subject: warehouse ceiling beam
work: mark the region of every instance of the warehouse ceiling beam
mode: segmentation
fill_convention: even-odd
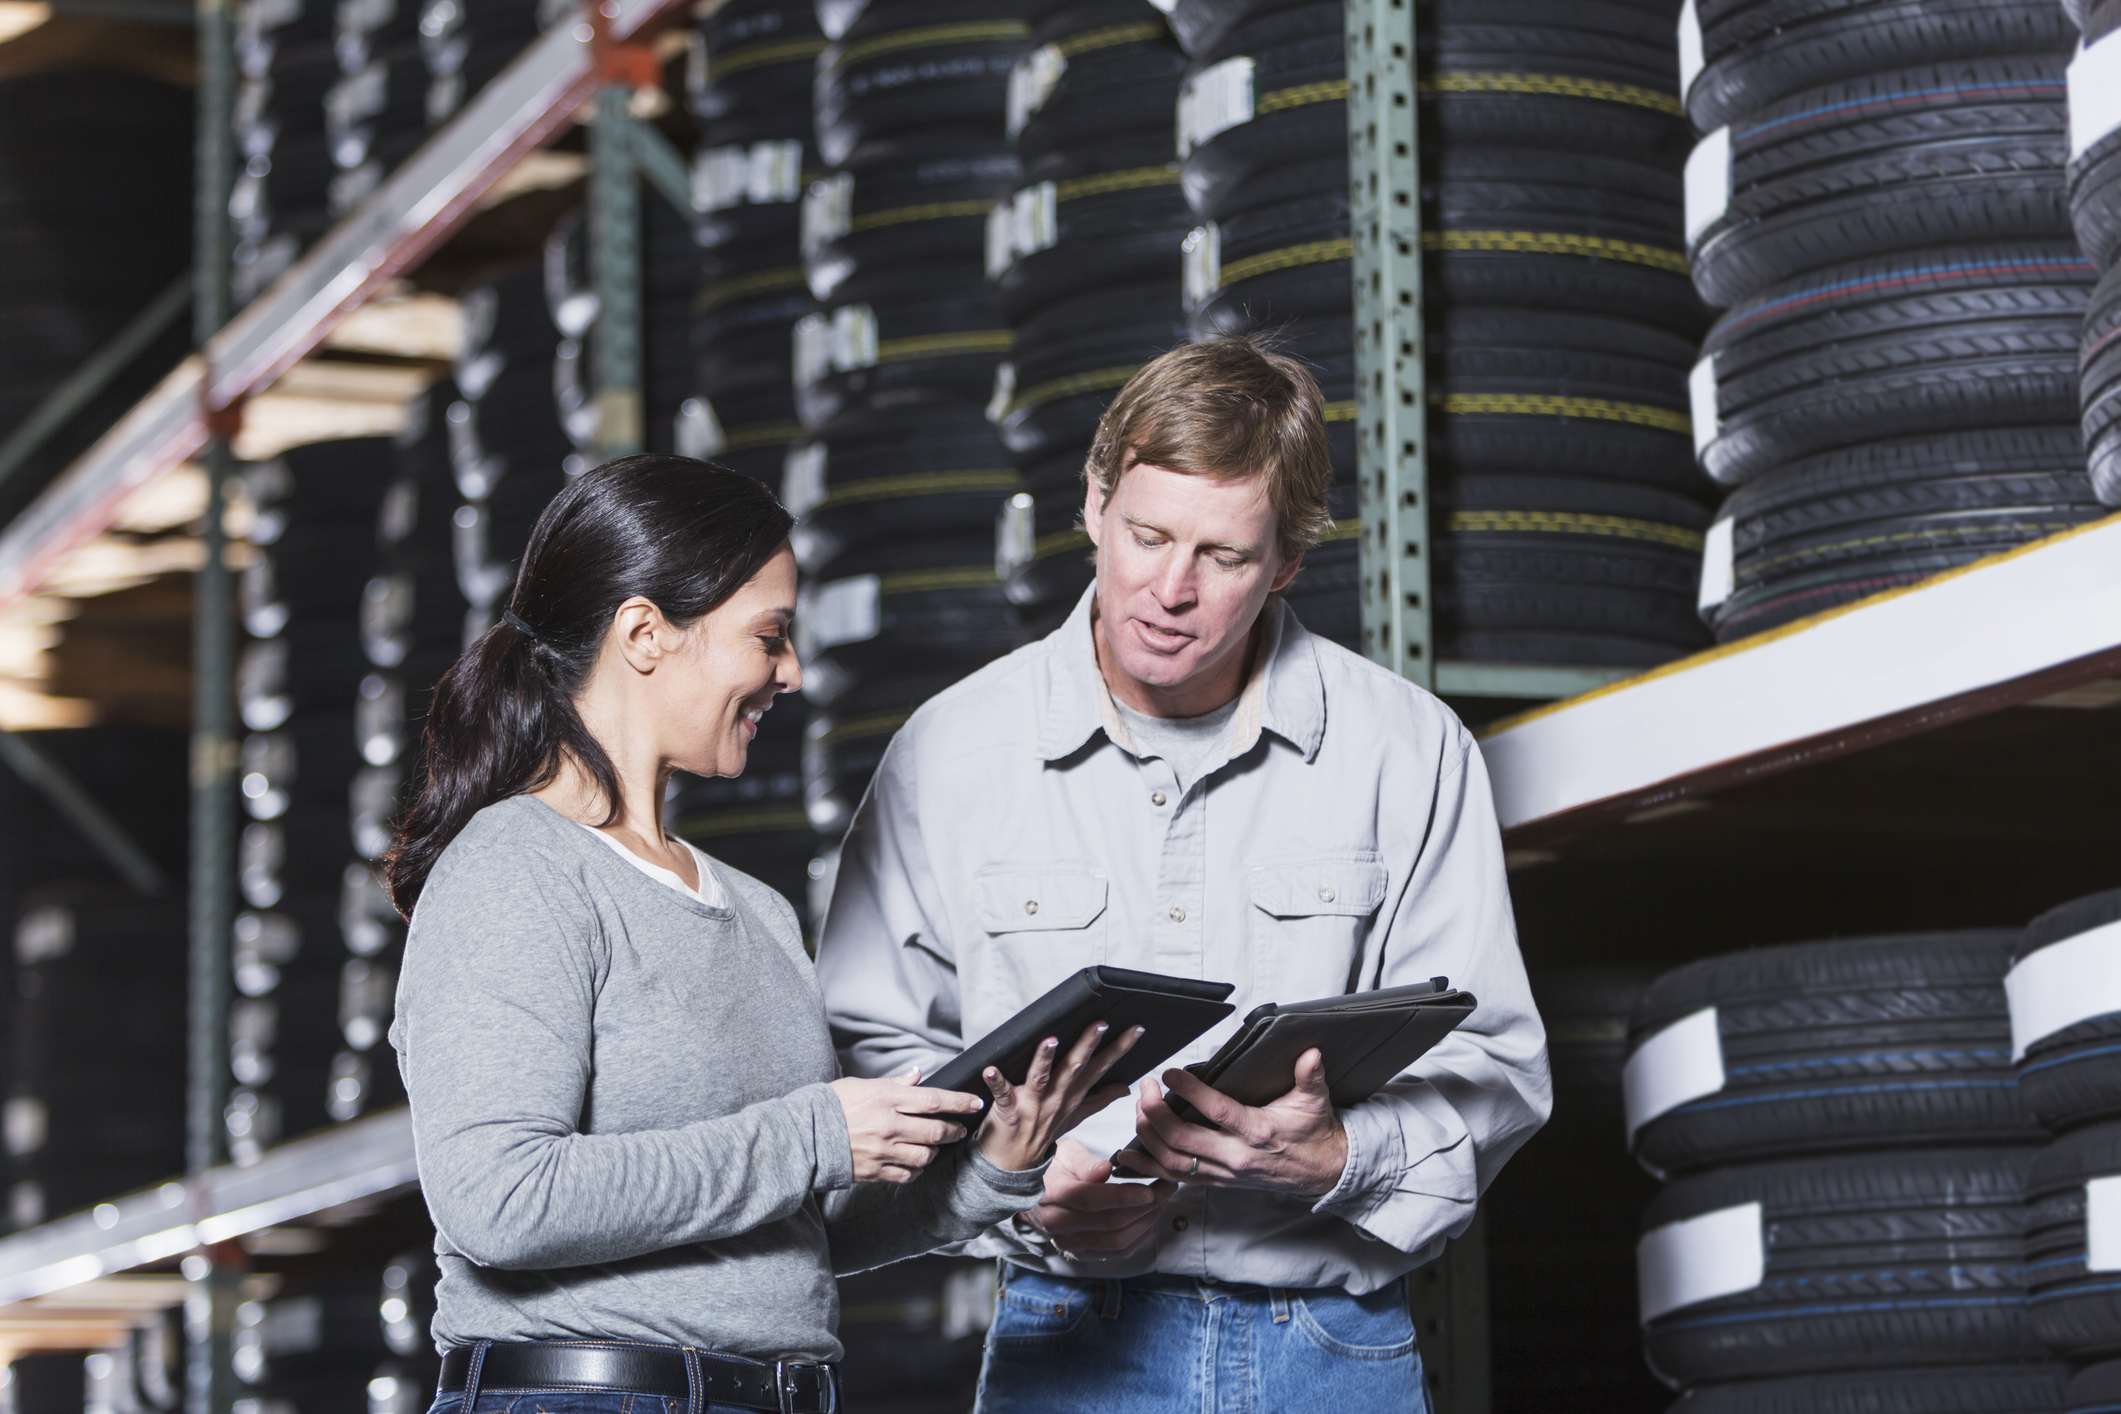
[[[1707,652],[1498,724],[1482,740],[1500,819],[1513,845],[1537,843],[1602,819],[1624,817],[2121,674],[2121,516],[2112,516],[1895,591]]]
[[[273,1148],[250,1167],[220,1166],[194,1176],[115,1199],[0,1240],[0,1305],[48,1295],[112,1274],[166,1262],[202,1246],[210,1246],[352,1203],[410,1191],[417,1181],[410,1113],[400,1107]]]
[[[517,162],[569,124],[599,85],[590,59],[587,15],[547,33],[486,87],[369,198],[216,335],[204,361],[187,361],[161,382],[0,534],[0,608],[34,590],[62,557],[106,527],[131,493],[197,452],[206,441],[202,407],[222,407],[266,385],[322,342],[364,300],[414,265],[475,211],[485,193]],[[680,7],[675,0],[616,0],[610,33],[622,40],[634,38]]]

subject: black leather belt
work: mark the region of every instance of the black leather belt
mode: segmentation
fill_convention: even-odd
[[[766,1363],[718,1353],[665,1345],[553,1341],[515,1343],[485,1342],[449,1350],[443,1357],[438,1389],[444,1395],[464,1393],[468,1384],[476,1384],[461,1414],[471,1414],[477,1389],[599,1389],[651,1394],[686,1402],[692,1414],[711,1402],[785,1414],[840,1414],[839,1372],[835,1366],[789,1361]]]

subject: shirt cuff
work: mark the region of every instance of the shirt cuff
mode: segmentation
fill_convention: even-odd
[[[790,1094],[787,1100],[801,1112],[801,1107],[807,1105],[813,1138],[814,1163],[811,1190],[816,1193],[832,1193],[854,1187],[853,1159],[845,1112],[836,1094],[826,1082],[803,1086]]]
[[[1391,1193],[1407,1167],[1403,1130],[1385,1107],[1366,1102],[1340,1112],[1347,1145],[1347,1159],[1337,1184],[1314,1204],[1312,1212],[1340,1217],[1357,1224]]]

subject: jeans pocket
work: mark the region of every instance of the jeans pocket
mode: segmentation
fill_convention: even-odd
[[[1339,1292],[1311,1294],[1291,1299],[1297,1326],[1321,1349],[1337,1355],[1360,1360],[1395,1360],[1411,1355],[1416,1349],[1416,1333],[1407,1307],[1404,1284],[1396,1281],[1382,1290],[1358,1297]]]
[[[989,1346],[1012,1347],[1060,1344],[1078,1337],[1093,1317],[1095,1308],[1091,1294],[1070,1283],[1034,1274],[1012,1273],[998,1294],[993,1322],[988,1333]]]

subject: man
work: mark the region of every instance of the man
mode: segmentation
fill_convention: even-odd
[[[1173,1060],[1173,1067],[1209,1056],[1252,1007],[1448,977],[1480,1003],[1466,1024],[1373,1098],[1336,1112],[1315,1051],[1302,1058],[1289,1093],[1258,1109],[1240,1106],[1173,1068],[1083,1124],[1055,1155],[1041,1205],[981,1242],[1006,1262],[980,1390],[982,1413],[1426,1409],[1402,1278],[1470,1224],[1480,1192],[1551,1108],[1543,1037],[1519,958],[1489,789],[1477,749],[1455,716],[1419,688],[1304,630],[1277,598],[1326,528],[1330,470],[1319,389],[1301,365],[1245,338],[1224,338],[1174,349],[1135,374],[1105,414],[1086,466],[1085,528],[1096,549],[1096,581],[1064,626],[924,704],[893,741],[846,839],[817,965],[845,1067],[862,1076],[931,1069],[1081,967],[1095,963],[1236,983],[1236,1015]],[[1149,1183],[1116,1178],[1107,1157],[1140,1135]],[[1180,1122],[1163,1095],[1168,1086],[1221,1127]]]

